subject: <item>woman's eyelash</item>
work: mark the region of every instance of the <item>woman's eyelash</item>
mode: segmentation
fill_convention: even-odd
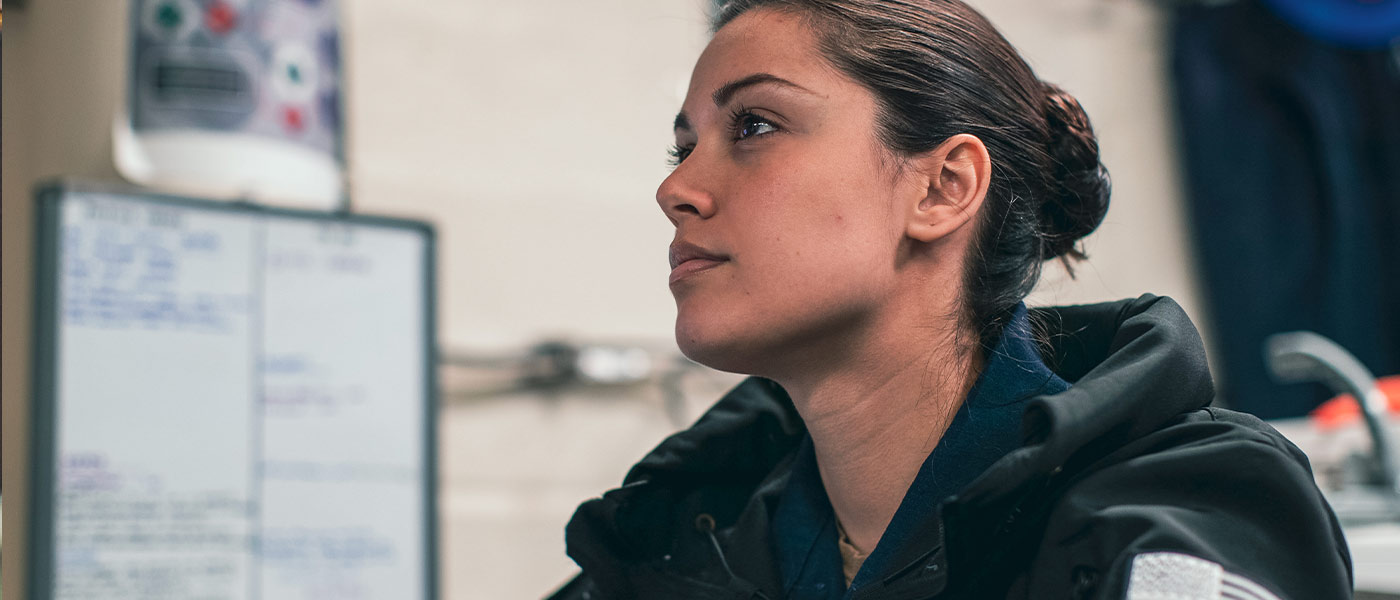
[[[673,145],[668,148],[667,152],[669,156],[668,163],[672,168],[676,167],[691,153],[691,148],[682,148],[677,145]]]
[[[741,105],[735,107],[730,114],[730,125],[734,135],[734,139],[739,140],[745,139],[758,135],[763,135],[763,133],[757,133],[749,135],[743,135],[744,130],[749,124],[758,123],[762,123],[769,126],[775,132],[777,128],[770,119],[758,115],[746,107]]]

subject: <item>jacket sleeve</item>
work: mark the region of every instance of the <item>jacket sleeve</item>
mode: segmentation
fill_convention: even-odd
[[[1103,469],[1090,469],[1067,489],[1050,513],[1046,533],[1036,554],[1027,587],[1029,598],[1077,598],[1146,600],[1168,598],[1213,599],[1218,598],[1311,600],[1352,598],[1351,563],[1339,523],[1316,486],[1304,454],[1271,428],[1251,416],[1205,408],[1118,451]]]

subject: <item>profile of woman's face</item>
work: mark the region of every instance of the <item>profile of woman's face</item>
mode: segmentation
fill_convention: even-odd
[[[675,130],[678,165],[659,187],[656,199],[675,227],[670,284],[677,306],[676,336],[683,353],[698,362],[726,371],[771,375],[770,370],[792,368],[793,361],[826,360],[844,344],[861,343],[860,333],[885,316],[895,283],[896,255],[904,230],[895,199],[910,191],[878,139],[874,94],[826,63],[819,51],[815,35],[799,16],[763,9],[745,13],[718,31],[697,62]]]

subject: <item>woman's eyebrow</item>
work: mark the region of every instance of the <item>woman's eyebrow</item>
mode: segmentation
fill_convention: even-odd
[[[711,95],[716,106],[722,106],[728,103],[735,93],[744,88],[760,84],[775,84],[811,94],[815,93],[795,83],[772,74],[760,72],[732,81],[721,86]]]
[[[712,99],[716,106],[721,107],[728,103],[737,92],[745,88],[762,84],[775,84],[809,94],[817,95],[803,86],[769,73],[755,73],[727,83],[721,86],[713,92]],[[674,122],[673,130],[692,130],[685,112],[679,112]]]

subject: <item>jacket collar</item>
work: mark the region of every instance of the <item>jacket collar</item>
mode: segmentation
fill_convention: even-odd
[[[934,549],[939,525],[938,508],[942,501],[963,488],[999,459],[1020,445],[1019,424],[1024,405],[1031,397],[1061,392],[1069,386],[1045,365],[1038,351],[1025,305],[1018,307],[986,359],[985,366],[942,437],[919,469],[876,547],[871,551],[846,593],[881,585],[884,578]],[[774,518],[774,541],[784,580],[784,591],[789,597],[835,598],[843,596],[842,562],[837,549],[834,514],[819,475],[809,436],[805,439],[793,464],[791,477]],[[907,548],[915,554],[900,557]]]

